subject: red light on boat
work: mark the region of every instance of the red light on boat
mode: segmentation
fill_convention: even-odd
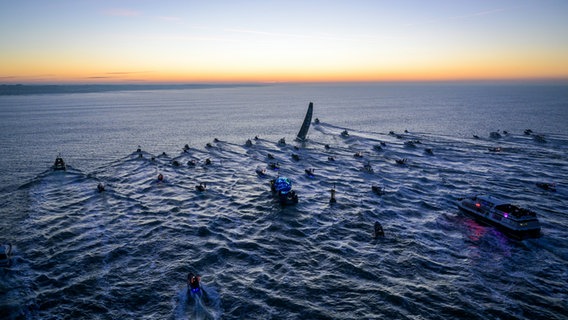
[[[476,203],[475,206],[479,208],[480,206],[481,208],[481,204],[480,203]]]

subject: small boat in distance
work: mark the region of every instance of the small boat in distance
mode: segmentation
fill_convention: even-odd
[[[364,165],[363,170],[365,172],[369,173],[373,173],[374,171],[369,161],[368,163]]]
[[[395,162],[400,165],[406,165],[407,163],[407,159],[405,158],[401,158],[403,159],[396,159]]]
[[[64,161],[60,155],[58,155],[55,160],[54,164],[51,168],[55,171],[66,171],[66,165]]]
[[[540,188],[548,191],[552,191],[555,192],[556,190],[556,185],[555,183],[537,182],[536,185]]]
[[[0,267],[8,267],[11,265],[11,261],[12,245],[10,244],[0,245]]]
[[[501,138],[503,136],[497,131],[492,131],[494,132],[490,132],[490,138],[497,139]]]
[[[377,185],[372,185],[371,190],[372,188],[372,192],[380,196],[381,196],[386,194],[385,189],[384,187],[376,186]]]
[[[315,177],[315,169],[311,168],[307,168],[309,169],[305,169],[305,172],[308,177],[313,178]]]
[[[458,201],[457,206],[463,211],[470,214],[480,221],[495,226],[511,237],[522,240],[528,238],[535,238],[540,236],[541,226],[538,220],[535,212],[515,206],[492,196],[484,195],[477,195],[472,197],[464,198]]]
[[[255,171],[258,176],[261,177],[265,177],[267,174],[266,169],[262,168],[257,168]]]
[[[374,239],[379,239],[377,238],[383,237],[385,236],[383,228],[381,224],[377,221],[376,221],[374,225],[374,229],[373,236]]]
[[[311,102],[310,101],[307,112],[300,130],[297,136],[296,140],[302,142],[306,140],[306,138],[311,122],[313,111],[313,103]]]
[[[203,192],[204,191],[207,189],[206,184],[207,183],[201,182],[200,184],[195,186],[196,190],[199,191]]]
[[[545,138],[542,134],[537,134],[533,136],[533,138],[536,142],[545,143],[547,142]]]

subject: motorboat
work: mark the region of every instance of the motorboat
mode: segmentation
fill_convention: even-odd
[[[377,195],[381,196],[386,194],[385,189],[384,187],[376,186],[377,185],[372,185],[371,189],[373,193],[377,194]]]
[[[408,160],[405,158],[401,158],[403,159],[396,159],[395,162],[400,165],[406,165]]]
[[[206,188],[206,183],[202,182],[200,184],[195,186],[195,187],[197,191],[201,191],[201,192],[205,191],[207,187]]]
[[[541,229],[541,225],[537,218],[536,213],[530,210],[521,208],[517,206],[489,195],[476,195],[474,196],[460,199],[457,204],[460,209],[465,212],[470,214],[482,222],[496,227],[501,230],[506,234],[517,239],[535,238],[540,236]]]
[[[315,169],[311,168],[307,168],[309,169],[305,169],[305,172],[308,177],[313,178],[315,177],[315,172],[314,174]]]
[[[203,289],[201,285],[201,277],[192,273],[189,273],[187,279],[187,284],[188,292],[192,298],[201,298],[203,295]]]
[[[55,171],[65,171],[66,169],[66,165],[64,161],[60,155],[59,154],[56,158],[56,159],[52,168]]]
[[[341,136],[344,137],[349,137],[349,134],[347,130],[345,128],[345,130],[341,132]]]
[[[262,168],[257,168],[255,171],[258,176],[261,177],[265,177],[267,174],[266,169]]]
[[[405,141],[404,144],[406,147],[412,148],[415,148],[416,146],[416,142],[412,140],[408,140],[410,141]]]
[[[544,136],[540,134],[535,134],[533,138],[536,142],[545,143],[547,142]]]
[[[368,163],[364,165],[363,170],[365,172],[369,173],[373,173],[374,171],[371,165],[369,164],[371,163]]]
[[[273,170],[279,170],[280,168],[280,164],[277,162],[272,162],[269,164],[269,168]]]
[[[377,238],[383,237],[385,236],[383,227],[382,226],[380,223],[381,222],[376,221],[374,224],[374,228],[373,237],[375,239],[379,239]]]
[[[499,132],[495,131],[494,132],[490,132],[490,138],[497,139],[501,138],[502,136]]]
[[[12,264],[11,263],[12,245],[10,244],[0,245],[0,267],[8,267]]]
[[[272,193],[277,197],[281,205],[289,205],[298,203],[298,197],[294,190],[292,190],[292,184],[291,180],[285,177],[280,177],[271,180],[270,183]]]
[[[556,191],[556,185],[555,183],[537,182],[536,185],[540,188],[549,191]]]

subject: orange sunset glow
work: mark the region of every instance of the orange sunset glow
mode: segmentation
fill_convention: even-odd
[[[568,6],[565,2],[513,1],[472,2],[464,1],[443,2],[406,1],[402,3],[378,2],[222,2],[207,4],[190,1],[153,2],[149,1],[66,1],[54,3],[33,1],[22,3],[16,2],[3,4],[0,16],[2,28],[0,60],[0,83],[177,83],[200,82],[315,82],[537,79],[568,79],[568,23],[564,19]]]

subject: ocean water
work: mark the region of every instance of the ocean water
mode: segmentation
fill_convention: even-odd
[[[360,84],[279,85],[136,90],[0,96],[0,242],[14,244],[12,266],[0,269],[0,319],[518,319],[565,319],[568,309],[568,86],[559,84],[384,83]],[[456,208],[457,198],[476,193],[492,194],[536,211],[542,224],[542,237],[520,241],[510,239],[494,228],[480,224]],[[298,205],[281,207],[272,197],[268,180],[280,175],[290,178],[300,199]],[[314,102],[314,117],[321,122],[310,127],[308,143],[293,142],[310,101]],[[186,278],[189,271],[200,274],[206,297],[196,299],[186,292]],[[50,168],[59,153],[69,166],[67,172],[54,172]],[[382,223],[386,237],[372,238],[374,221]],[[557,192],[538,189],[536,182],[556,182]],[[384,186],[386,194],[379,196],[370,191],[372,185]],[[336,188],[337,203],[329,204],[330,188]],[[278,172],[266,167],[272,160],[281,163]],[[196,191],[196,184],[207,182],[206,192]],[[107,191],[98,194],[97,183],[104,182]],[[489,133],[500,130],[501,138],[490,138]],[[372,174],[362,169],[366,163],[373,167]],[[307,168],[314,168],[314,177],[304,174]],[[407,165],[399,165],[394,160],[406,158]],[[256,170],[267,169],[267,176],[257,175]],[[524,135],[524,129],[533,129],[534,135]],[[284,136],[286,145],[276,143]],[[542,134],[544,142],[533,138]],[[384,141],[381,151],[374,148]],[[339,135],[348,129],[349,137]],[[501,152],[488,151],[501,146]],[[161,172],[165,181],[156,180]]]

